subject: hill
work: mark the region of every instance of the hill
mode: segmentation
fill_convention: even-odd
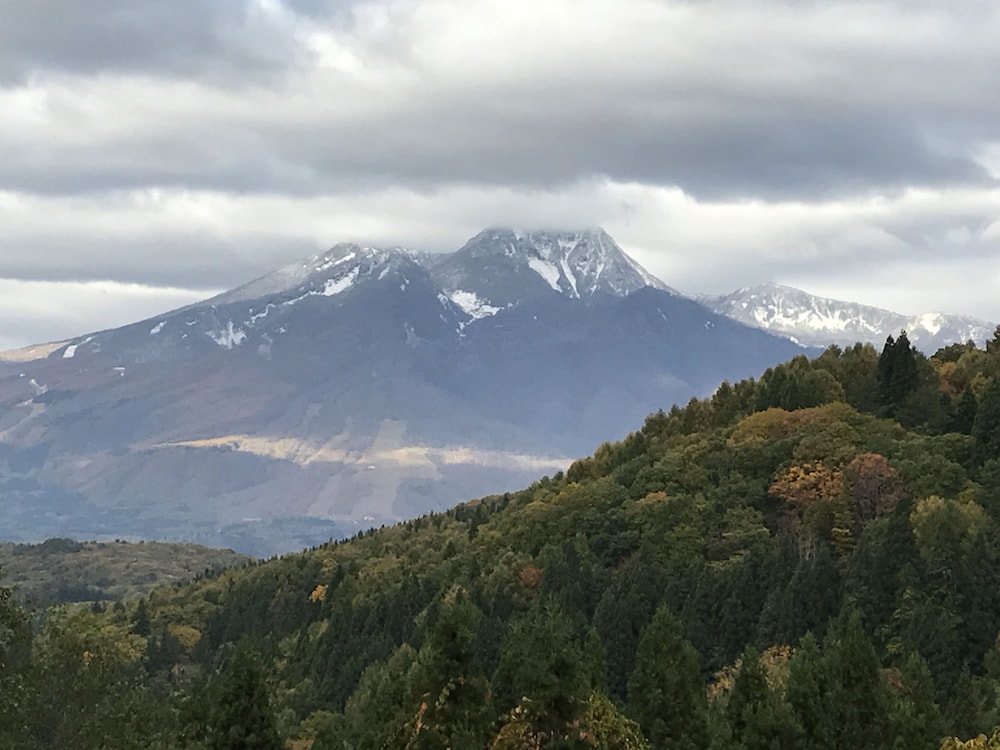
[[[220,738],[252,734],[259,747],[279,747],[285,738],[305,747],[622,748],[937,748],[947,736],[972,737],[998,724],[1000,687],[1000,345],[950,347],[926,359],[902,336],[879,353],[869,346],[833,349],[812,361],[800,356],[753,379],[720,386],[712,397],[648,417],[640,430],[520,492],[488,497],[435,514],[175,589],[159,590],[134,605],[99,615],[74,610],[51,616],[11,679],[23,688],[25,736],[58,738],[30,745],[89,747],[87,737],[129,737],[136,746],[220,747]],[[75,675],[74,691],[38,702],[54,674]]]
[[[249,564],[254,558],[231,551],[179,543],[139,542],[78,542],[68,539],[51,539],[39,544],[0,543],[0,569],[5,584],[14,587],[18,597],[36,606],[45,606],[69,602],[92,602],[115,601],[143,596],[158,587],[187,583],[202,575],[216,575],[224,569]]]

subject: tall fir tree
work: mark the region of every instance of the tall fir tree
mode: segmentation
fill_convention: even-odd
[[[658,750],[696,750],[705,746],[707,741],[707,707],[703,683],[699,670],[698,655],[693,646],[683,638],[681,626],[668,609],[662,605],[642,633],[636,656],[636,665],[628,682],[628,711],[639,724],[643,732]]]
[[[795,716],[780,690],[772,688],[769,684],[766,670],[756,649],[749,648],[741,655],[739,668],[725,707],[725,715],[728,720],[731,736],[736,748],[743,750],[793,750],[799,747],[801,731]]]
[[[206,744],[210,750],[281,750],[284,744],[279,737],[275,717],[261,667],[261,657],[247,642],[240,642],[210,680],[207,692],[208,706],[203,735]]]
[[[880,405],[885,416],[894,416],[901,410],[907,399],[919,384],[919,370],[915,351],[911,345],[905,331],[901,331],[899,337],[895,340],[890,336],[887,340],[878,362],[877,371]]]

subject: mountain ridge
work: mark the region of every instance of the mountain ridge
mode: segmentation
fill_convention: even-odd
[[[478,233],[453,254],[433,256],[399,247],[378,248],[345,242],[196,304],[111,330],[96,332],[27,354],[0,362],[0,485],[11,499],[8,534],[24,542],[54,536],[123,536],[186,540],[267,555],[448,507],[459,500],[521,486],[542,472],[559,471],[609,437],[622,437],[648,414],[711,393],[721,381],[755,377],[776,363],[810,351],[778,330],[761,330],[708,307],[653,278],[602,230],[566,232],[491,229]],[[784,288],[808,314],[815,297]]]
[[[805,346],[850,345],[859,341],[881,346],[889,335],[897,335],[905,329],[912,343],[927,354],[931,354],[942,346],[972,340],[980,344],[993,335],[995,324],[962,315],[937,312],[906,315],[886,309],[812,294],[790,286],[769,283],[737,289],[730,294],[717,296],[699,295],[695,297],[715,311],[746,324],[786,336]]]
[[[403,249],[341,244],[202,302],[132,324],[71,339],[42,359],[0,364],[0,484],[13,489],[9,533],[19,540],[115,535],[187,540],[267,555],[447,507],[462,499],[521,486],[543,471],[556,471],[609,436],[621,436],[649,413],[711,392],[721,380],[747,377],[804,350],[791,342],[731,321],[657,283],[603,232],[531,233],[485,231],[450,257],[434,259]]]
[[[551,292],[582,301],[602,295],[623,296],[647,286],[692,299],[740,323],[783,336],[802,346],[850,345],[860,340],[880,346],[888,336],[905,329],[912,343],[929,355],[941,346],[973,340],[979,343],[991,337],[996,324],[969,316],[939,311],[908,315],[883,308],[810,293],[798,288],[771,282],[741,288],[724,295],[686,294],[672,288],[628,256],[607,232],[599,227],[580,229],[524,229],[496,226],[481,231],[454,252],[432,253],[400,246],[372,246],[349,242],[336,243],[329,250],[300,259],[216,296],[109,331],[150,323],[150,334],[162,332],[167,317],[183,312],[201,313],[244,302],[265,300],[262,307],[252,307],[243,315],[220,321],[204,333],[218,346],[231,349],[244,343],[248,329],[280,307],[295,305],[311,297],[341,297],[376,270],[379,281],[394,272],[408,285],[407,269],[414,276],[426,275],[442,295],[437,297],[449,316],[456,316],[458,334],[467,326],[530,299],[539,300]],[[31,360],[63,347],[63,356],[73,357],[107,330],[63,340],[0,353],[0,360]]]

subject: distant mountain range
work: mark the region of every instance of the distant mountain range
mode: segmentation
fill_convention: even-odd
[[[742,288],[725,296],[697,298],[711,309],[734,320],[787,337],[806,346],[850,345],[859,341],[872,343],[880,347],[889,335],[897,336],[904,329],[912,344],[929,355],[947,344],[972,340],[980,345],[993,336],[996,324],[965,316],[936,312],[908,316],[874,307],[812,295],[795,288],[773,284]]]
[[[134,324],[0,356],[0,489],[5,515],[2,536],[20,542],[55,536],[177,539],[233,548],[260,555],[297,548],[448,506],[467,498],[512,489],[559,469],[608,438],[622,437],[652,411],[710,394],[722,380],[752,376],[822,340],[768,322],[793,318],[787,305],[770,317],[750,312],[754,297],[697,300],[681,295],[642,269],[602,230],[539,233],[490,228],[451,254],[432,255],[403,249],[342,244],[211,299]]]

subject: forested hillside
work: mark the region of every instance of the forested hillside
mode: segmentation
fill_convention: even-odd
[[[1000,714],[1000,335],[985,346],[953,345],[926,359],[902,336],[883,347],[832,348],[813,361],[800,357],[764,373],[759,380],[722,385],[712,398],[651,415],[640,430],[520,492],[473,501],[452,510],[179,587],[158,590],[134,604],[98,611],[72,606],[29,621],[7,597],[0,626],[0,746],[24,748],[328,748],[936,748],[992,733]]]
[[[185,543],[116,541],[110,542],[80,542],[69,539],[53,538],[38,544],[0,543],[0,569],[4,575],[3,584],[14,587],[19,599],[36,607],[72,602],[114,601],[147,594],[153,589],[167,585],[189,582],[202,575],[217,573],[226,568],[244,565],[254,560],[250,556],[226,550]]]

